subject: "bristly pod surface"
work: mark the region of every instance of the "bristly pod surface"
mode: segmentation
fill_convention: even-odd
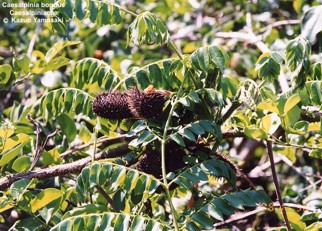
[[[99,116],[106,119],[121,119],[130,118],[134,117],[130,109],[128,101],[128,97],[127,93],[117,92],[105,92],[98,95],[97,96],[93,102],[93,111]]]
[[[157,178],[161,179],[162,177],[161,159],[161,155],[160,151],[154,150],[146,150],[145,152],[145,156],[140,160],[137,166],[137,169],[141,171],[152,175]],[[179,169],[184,167],[185,165],[183,158],[185,154],[183,150],[177,145],[172,143],[170,143],[166,145],[166,153],[165,157],[166,165],[166,171],[167,173],[172,172],[174,172]]]
[[[137,87],[135,87],[128,91],[129,103],[129,105],[133,115],[137,118],[148,119],[153,119],[160,118],[162,114],[162,112],[166,99],[169,94],[169,92],[161,90],[156,90],[150,87],[144,91],[139,91]]]

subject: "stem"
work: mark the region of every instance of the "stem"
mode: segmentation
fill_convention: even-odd
[[[170,48],[174,50],[174,51],[177,55],[179,58],[179,59],[183,60],[183,56],[182,55],[178,50],[174,43],[171,41],[170,40],[168,44]]]
[[[95,186],[98,191],[100,192],[107,202],[107,203],[111,205],[112,209],[113,207],[113,201],[112,199],[105,191],[100,185],[97,185]]]
[[[123,11],[135,17],[136,17],[139,15],[135,13],[124,8],[117,4],[113,3],[112,5],[113,5]]]
[[[175,108],[179,101],[176,99],[171,108],[165,125],[161,142],[161,159],[162,177],[164,185],[164,189],[166,194],[167,201],[168,200],[172,216],[173,216],[173,220],[175,228],[175,230],[179,230],[178,223],[177,224],[178,215],[173,205],[169,191],[169,185],[166,176],[166,164],[165,157],[166,153],[165,146],[167,138],[167,132],[170,125],[171,118]]]
[[[97,142],[98,130],[95,125],[94,130],[94,134],[93,132],[94,136],[93,151],[92,158],[92,162],[96,161],[95,160],[95,156],[96,154]],[[98,123],[99,123],[99,122],[97,119]]]
[[[289,231],[291,231],[292,230],[288,219],[286,211],[284,206],[282,197],[280,189],[276,171],[274,162],[274,158],[272,148],[272,143],[271,141],[267,141],[267,149],[271,167],[273,178],[274,183],[276,191],[277,196],[280,206],[284,219],[285,224],[288,230]]]
[[[237,99],[236,101],[232,102],[232,104],[225,114],[222,117],[218,122],[219,125],[222,125],[232,114],[241,104]]]
[[[175,100],[171,107],[170,111],[167,118],[163,132],[161,143],[161,160],[162,176],[166,197],[169,203],[170,208],[172,216],[173,216],[173,221],[175,228],[175,230],[179,231],[178,221],[177,223],[178,216],[177,212],[174,207],[172,202],[171,197],[169,190],[169,185],[166,176],[166,162],[165,158],[166,154],[166,149],[165,147],[167,138],[167,134],[170,126],[170,122],[174,111],[179,101],[180,96],[183,90],[183,86],[187,77],[186,78],[186,74],[183,80],[177,93],[176,99]],[[183,57],[176,47],[173,42],[170,41],[168,44],[176,53],[181,60],[183,60]]]

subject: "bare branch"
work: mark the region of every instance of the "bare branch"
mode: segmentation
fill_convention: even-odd
[[[31,178],[43,179],[57,176],[61,176],[67,174],[79,172],[88,164],[91,162],[92,158],[90,156],[85,158],[81,159],[71,163],[63,164],[50,167],[42,169],[39,169],[25,173],[13,174],[0,178],[0,190],[4,190],[8,188],[13,183],[18,180],[23,179],[33,179]],[[114,149],[111,149],[107,151],[97,154],[95,158],[97,160],[110,158],[114,158],[122,156],[129,152],[128,144],[124,144]]]
[[[27,116],[27,117],[31,123],[35,126],[36,130],[36,145],[35,143],[36,150],[34,156],[34,158],[30,167],[29,171],[30,171],[34,168],[38,161],[41,155],[42,151],[41,152],[40,141],[40,135],[41,131],[40,127],[40,123],[33,119],[29,113]]]
[[[283,202],[283,199],[281,193],[277,175],[275,167],[273,152],[272,147],[272,143],[271,141],[267,141],[267,149],[270,162],[271,166],[272,174],[275,187],[277,196],[284,219],[286,227],[287,227],[288,231],[292,231],[287,215]]]
[[[290,25],[295,25],[300,23],[302,21],[298,19],[295,20],[287,20],[277,21],[260,29],[259,32],[264,32],[271,29],[271,28],[283,26]]]

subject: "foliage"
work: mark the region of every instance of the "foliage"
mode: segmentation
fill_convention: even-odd
[[[8,15],[7,8],[0,9],[9,22],[1,24],[0,47],[0,170],[0,228],[12,230],[200,230],[231,227],[239,220],[239,214],[252,210],[252,215],[241,224],[246,228],[260,229],[284,226],[283,207],[275,209],[276,190],[272,188],[272,180],[265,167],[267,159],[264,142],[273,142],[278,173],[282,181],[281,187],[289,222],[294,230],[316,230],[321,228],[321,183],[322,131],[321,106],[322,102],[321,9],[317,1],[311,1],[311,6],[302,1],[262,1],[258,3],[233,1],[168,1],[131,3],[89,0],[58,0],[38,9],[52,13],[42,22],[25,23],[29,15]],[[168,94],[161,118],[110,120],[100,118],[93,113],[92,103],[98,93],[105,91],[127,92],[135,87],[143,92],[151,86]],[[137,166],[152,152],[160,158],[151,163],[153,171],[161,170],[162,178],[152,172],[145,172]],[[173,156],[183,154],[182,165],[173,161]],[[11,6],[13,11],[18,11],[20,6]],[[12,21],[13,17],[20,18],[21,22]],[[28,7],[34,12],[37,7]]]

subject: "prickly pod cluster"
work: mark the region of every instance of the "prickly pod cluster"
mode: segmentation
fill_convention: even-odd
[[[105,92],[98,95],[93,102],[93,111],[99,116],[108,119],[119,119],[132,118],[153,119],[161,117],[164,104],[166,100],[169,95],[168,91],[154,89],[151,85],[143,91],[139,91],[137,87],[135,87],[125,92]]]

